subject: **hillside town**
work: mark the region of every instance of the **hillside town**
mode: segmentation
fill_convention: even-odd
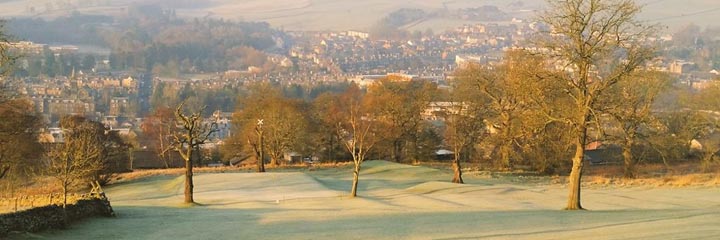
[[[486,24],[466,25],[441,33],[410,40],[380,40],[372,38],[369,33],[360,31],[326,32],[289,32],[290,39],[286,42],[293,42],[283,54],[267,54],[268,60],[280,67],[270,70],[262,69],[262,66],[251,66],[246,69],[233,69],[218,73],[207,73],[169,78],[125,69],[112,70],[106,56],[98,56],[89,71],[72,69],[69,75],[22,77],[18,79],[20,93],[30,97],[37,111],[42,113],[51,126],[56,124],[61,115],[83,115],[97,120],[114,119],[108,127],[135,127],[149,106],[150,97],[159,83],[164,83],[179,91],[187,84],[197,90],[237,89],[247,83],[268,81],[288,85],[294,84],[308,86],[352,81],[362,86],[368,86],[375,80],[391,76],[412,80],[428,80],[445,87],[456,68],[473,63],[493,65],[500,62],[505,50],[528,47],[528,37],[547,28],[536,22],[514,19],[510,24]],[[720,71],[696,64],[689,59],[679,59],[668,56],[660,56],[648,64],[646,68],[674,74],[678,80],[698,88],[705,86],[707,82],[718,78]],[[10,48],[24,55],[43,55],[48,50],[57,59],[72,55],[82,55],[76,46],[52,46],[24,41],[10,44]],[[666,35],[660,38],[650,40],[662,45],[672,41],[672,35]],[[28,68],[30,64],[26,59],[21,65]]]
[[[494,161],[497,166],[551,172],[568,165],[539,164],[508,153],[513,149],[529,154],[544,150],[535,143],[538,130],[512,130],[513,114],[527,115],[527,106],[539,99],[523,100],[513,99],[512,93],[536,95],[558,90],[564,86],[556,86],[542,93],[525,93],[523,88],[496,79],[519,52],[529,53],[520,62],[533,62],[533,55],[554,55],[556,50],[535,42],[542,36],[559,35],[549,23],[491,14],[496,21],[461,25],[441,32],[404,30],[401,26],[421,19],[428,14],[418,9],[400,9],[378,23],[383,30],[360,31],[351,29],[343,31],[287,31],[272,28],[264,23],[238,23],[213,20],[179,20],[172,10],[150,7],[127,9],[129,15],[144,15],[143,27],[174,25],[148,42],[139,34],[126,31],[107,42],[111,49],[19,41],[2,43],[7,50],[20,56],[7,85],[29,101],[40,117],[39,142],[46,144],[63,144],[67,130],[62,127],[64,117],[73,116],[102,124],[106,131],[121,136],[127,143],[130,161],[123,163],[127,169],[182,167],[181,154],[167,149],[171,134],[157,128],[175,128],[182,107],[200,111],[201,125],[215,126],[196,153],[199,166],[247,165],[256,146],[250,140],[252,121],[245,119],[253,107],[262,106],[280,111],[278,118],[296,116],[282,121],[293,122],[292,126],[282,130],[285,135],[271,159],[273,163],[283,160],[289,163],[336,161],[349,155],[338,155],[338,133],[328,133],[311,125],[322,125],[323,114],[335,115],[338,110],[321,104],[339,94],[351,94],[354,88],[381,100],[374,100],[375,120],[388,122],[389,136],[384,136],[377,157],[405,161],[460,159],[460,151],[479,161]],[[699,91],[712,86],[720,77],[710,43],[713,35],[691,25],[676,33],[664,33],[642,38],[641,44],[655,46],[637,70],[665,74],[673,84]],[[604,122],[587,127],[589,133],[586,160],[596,163],[621,162],[619,151],[622,142],[607,134],[621,135],[625,129],[608,113],[596,117]],[[472,140],[467,141],[473,148],[454,145],[453,115],[464,116],[482,113],[481,120],[463,127],[478,128]],[[566,74],[575,71],[567,59],[558,61],[554,56],[535,63]],[[486,7],[460,10],[464,19],[480,18],[498,8]],[[185,28],[217,32],[218,36],[177,39]],[[494,142],[494,138],[511,138],[512,133],[527,141],[523,146],[515,139],[516,147]],[[487,82],[464,87],[468,74],[480,74]],[[488,96],[473,98],[461,95],[463,88],[472,88]],[[121,23],[98,17],[100,28],[120,27]],[[603,66],[593,65],[587,70],[590,75],[605,75]],[[691,149],[702,149],[701,135],[692,138],[696,143]],[[486,71],[496,71],[495,76],[482,76]],[[706,49],[700,55],[687,49]],[[644,98],[624,100],[640,104]],[[470,102],[482,101],[480,110]],[[629,62],[608,62],[608,67]],[[508,84],[505,90],[491,84]],[[662,98],[655,93],[646,99]],[[323,127],[331,129],[337,127],[331,124]],[[522,134],[509,131],[531,131]],[[652,109],[655,113],[668,110]]]
[[[663,1],[623,0],[404,1],[216,0],[91,0],[0,0],[0,95],[0,239],[517,239],[711,239],[719,237],[720,169],[720,27],[712,25],[719,9],[712,0]]]

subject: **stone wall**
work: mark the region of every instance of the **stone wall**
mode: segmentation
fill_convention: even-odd
[[[66,223],[62,206],[54,205],[39,207],[13,213],[0,214],[0,238],[7,236],[8,233],[13,231],[22,232],[36,232],[51,229],[56,229],[65,227],[67,223],[69,223],[90,217],[101,216],[109,217],[114,215],[108,201],[103,198],[93,198],[76,201],[77,203],[67,206],[66,210],[67,216],[67,221]]]

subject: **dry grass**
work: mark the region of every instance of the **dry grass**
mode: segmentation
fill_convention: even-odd
[[[0,198],[13,198],[17,196],[46,195],[50,193],[60,193],[61,189],[58,184],[56,179],[48,177],[39,177],[34,179],[31,183],[17,187],[14,189],[9,189],[8,186],[4,186],[0,191]]]
[[[650,164],[638,166],[639,171],[636,178],[623,178],[623,168],[621,165],[611,166],[597,166],[590,167],[586,174],[587,179],[584,183],[588,185],[607,186],[641,186],[664,187],[685,187],[708,186],[720,186],[720,169],[716,168],[715,171],[708,173],[701,172],[697,163],[685,163],[667,167],[661,164]]]
[[[6,213],[20,211],[37,207],[49,206],[50,205],[61,205],[63,201],[62,194],[45,194],[43,195],[28,195],[20,196],[12,198],[0,198],[0,213]],[[68,197],[68,204],[73,204],[80,200],[86,198],[79,194],[69,194]]]
[[[707,174],[701,174],[674,175],[670,175],[661,177],[642,178],[637,178],[631,179],[619,177],[591,176],[588,179],[585,183],[586,185],[605,186],[641,186],[664,187],[715,187],[720,186],[720,174],[715,174],[711,173]]]
[[[698,162],[688,162],[667,167],[662,164],[644,164],[637,167],[638,171],[638,176],[632,179],[624,178],[624,170],[622,165],[612,165],[586,166],[584,172],[583,184],[587,186],[640,186],[663,187],[692,187],[709,186],[713,187],[720,186],[720,167],[717,166],[711,173],[702,173]],[[519,182],[528,182],[528,178],[539,178],[529,182],[535,183],[556,184],[567,184],[567,176],[542,176],[536,173],[529,171],[518,170],[512,171],[502,171],[486,167],[481,164],[473,163],[463,164],[465,176],[470,176],[483,175],[481,177],[512,181],[523,180]],[[429,162],[420,164],[423,166],[447,170],[452,170],[449,162]]]

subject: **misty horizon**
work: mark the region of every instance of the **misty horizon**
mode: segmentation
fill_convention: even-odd
[[[520,0],[516,1],[486,0],[481,1],[469,0],[446,1],[442,0],[413,0],[401,3],[380,0],[360,1],[341,0],[337,1],[293,0],[275,0],[271,1],[251,0],[238,1],[220,0],[189,1],[157,0],[144,1],[124,0],[111,1],[107,0],[94,0],[90,1],[78,0],[57,1],[43,0],[11,0],[0,2],[1,18],[45,18],[50,19],[75,13],[95,15],[123,15],[129,6],[146,5],[175,9],[179,17],[192,18],[212,18],[239,21],[250,21],[269,22],[272,27],[286,30],[309,31],[332,31],[355,30],[367,31],[374,24],[391,12],[401,9],[419,9],[430,13],[488,6],[494,6],[512,18],[532,20],[536,13],[543,10],[545,0]],[[638,18],[651,24],[658,24],[667,27],[666,33],[671,33],[689,24],[693,24],[703,27],[713,27],[720,19],[716,13],[720,11],[720,4],[712,0],[669,1],[665,0],[640,0],[639,4],[645,6]],[[450,19],[440,16],[432,16],[413,23],[403,28],[410,31],[431,29],[440,32],[459,25],[479,23],[496,22],[502,23],[508,21],[478,21],[458,19]]]

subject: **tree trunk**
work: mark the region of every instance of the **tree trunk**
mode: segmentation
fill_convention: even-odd
[[[0,172],[0,179],[1,179],[5,176],[8,171],[9,171],[10,167],[7,167],[3,168]]]
[[[360,163],[356,162],[355,165],[355,167],[353,171],[353,180],[352,184],[351,193],[350,197],[356,197],[357,195],[357,191],[359,179],[359,174],[361,167]]]
[[[67,180],[63,180],[62,193],[63,191],[63,202],[62,206],[63,222],[63,227],[68,225],[69,221],[68,222],[67,208],[66,210],[67,202],[68,188],[69,182],[68,184]]]
[[[165,148],[164,139],[161,135],[160,140],[160,151],[163,151],[161,152],[160,152],[159,156],[164,163],[166,169],[170,168],[169,161],[169,154],[166,158]]]
[[[63,182],[62,188],[63,198],[63,202],[62,206],[64,210],[65,209],[67,205],[68,186],[69,185],[65,182]]]
[[[272,156],[270,162],[271,165],[277,167],[279,165],[277,159],[279,157],[275,156]]]
[[[509,141],[505,143],[504,143],[500,146],[501,168],[511,168],[510,159],[510,149],[511,151],[510,145],[513,142]]]
[[[334,151],[335,147],[335,140],[334,136],[331,136],[330,139],[330,144],[328,150],[328,160],[330,160],[334,163],[338,161],[335,159],[335,155],[336,155]]]
[[[400,163],[402,159],[402,152],[401,154],[402,148],[402,143],[400,140],[397,140],[393,141],[393,146],[392,157],[395,162]]]
[[[511,116],[507,113],[502,113],[502,123],[503,129],[502,127],[503,135],[502,133],[503,139],[500,140],[503,142],[500,147],[500,158],[501,168],[511,168],[510,157],[510,151],[512,150],[511,145],[512,147],[513,142],[511,138],[511,134],[512,132],[510,128],[511,124]]]
[[[709,173],[711,168],[712,164],[715,154],[718,151],[714,151],[705,149],[703,155],[702,159],[701,168],[702,172],[707,173]]]
[[[186,167],[185,180],[184,202],[187,203],[194,203],[193,194],[193,175],[192,164],[193,166],[191,159],[187,159],[185,162]]]
[[[265,172],[264,163],[263,159],[264,157],[262,153],[260,153],[256,155],[257,167],[257,172]]]
[[[261,149],[260,152],[258,155],[257,163],[258,165],[258,172],[265,172],[264,155],[264,153]]]
[[[576,151],[574,156],[572,160],[573,161],[572,168],[569,178],[570,183],[569,186],[569,195],[566,210],[579,210],[583,209],[581,205],[581,181],[584,155],[587,130],[584,124],[580,128],[580,133],[576,142]]]
[[[197,155],[195,163],[196,168],[197,167],[202,167],[203,165],[203,160],[204,156],[202,155],[202,151],[200,150],[199,145],[197,145],[194,150],[193,152]]]
[[[259,172],[265,172],[265,165],[264,161],[265,157],[264,144],[264,135],[262,130],[260,130],[259,133],[259,157],[258,161],[259,167]]]
[[[464,182],[462,178],[462,170],[460,164],[460,156],[459,151],[456,151],[453,163],[452,164],[454,172],[453,178],[452,181],[454,183],[463,184]]]
[[[130,170],[132,171],[134,167],[133,168],[134,162],[134,158],[133,149],[131,148],[129,148],[128,151],[129,169]]]
[[[65,210],[67,203],[67,199],[68,189],[70,182],[70,159],[67,157],[65,157],[64,162],[65,163],[63,171],[62,187],[63,195],[63,206],[62,204],[63,209],[63,213],[65,214]]]
[[[252,147],[254,151],[255,155],[256,161],[257,172],[265,172],[264,165],[263,156],[261,150],[260,150],[258,145],[254,144],[249,140],[248,141],[248,142]]]
[[[170,167],[169,163],[170,159],[169,161],[169,156],[166,157],[164,153],[161,157],[162,161],[163,160],[165,167],[165,169],[169,169]]]
[[[635,176],[635,161],[632,154],[632,149],[633,141],[631,140],[626,140],[625,145],[624,143],[622,155],[624,160],[624,177],[627,178],[634,178]]]
[[[408,140],[409,148],[412,152],[408,154],[412,158],[412,162],[414,165],[418,165],[420,162],[421,155],[419,150],[418,143],[418,138],[417,136],[413,136],[409,142]]]

